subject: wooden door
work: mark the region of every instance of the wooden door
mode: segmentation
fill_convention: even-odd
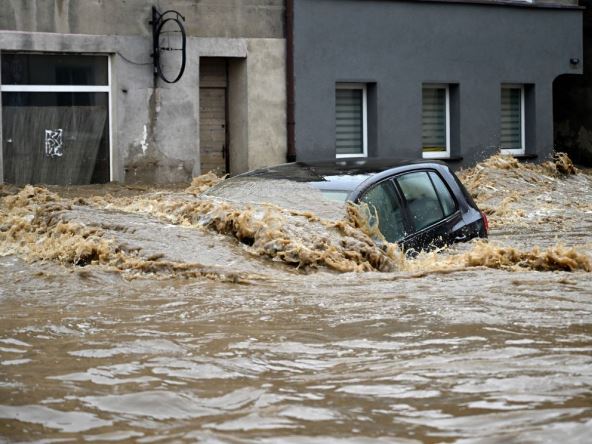
[[[213,171],[219,174],[224,174],[228,171],[227,118],[227,63],[225,59],[213,58],[201,58],[200,63],[200,147],[201,169],[202,174]]]

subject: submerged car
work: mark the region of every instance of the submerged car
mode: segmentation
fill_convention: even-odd
[[[348,201],[358,204],[368,204],[369,224],[378,224],[379,230],[388,242],[397,243],[405,250],[424,250],[487,236],[488,222],[485,214],[481,212],[461,182],[445,163],[436,161],[410,161],[367,159],[337,159],[333,161],[317,162],[295,162],[254,170],[234,177],[213,188],[208,194],[229,197],[222,192],[234,186],[248,194],[260,194],[263,200],[278,194],[289,200],[292,193],[302,200],[319,199],[344,203]],[[255,182],[259,184],[258,191],[252,193]],[[283,191],[278,183],[289,184]],[[312,193],[313,189],[321,193]]]

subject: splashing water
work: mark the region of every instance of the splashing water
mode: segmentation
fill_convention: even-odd
[[[365,271],[436,271],[441,268],[482,266],[494,268],[506,268],[515,266],[537,270],[591,270],[590,258],[584,253],[557,244],[543,249],[533,246],[525,252],[515,247],[475,242],[471,251],[445,255],[423,254],[416,260],[409,260],[396,246],[386,243],[375,226],[368,226],[367,208],[348,204],[342,220],[325,220],[310,212],[286,209],[270,204],[238,204],[214,198],[201,198],[200,194],[223,179],[211,174],[195,178],[185,193],[148,193],[138,197],[114,197],[109,194],[90,198],[64,199],[45,189],[28,186],[16,194],[5,197],[0,222],[8,228],[0,236],[3,253],[22,253],[30,260],[53,260],[66,264],[81,265],[96,264],[114,267],[121,270],[178,272],[214,275],[214,270],[204,270],[201,264],[166,261],[166,252],[143,256],[141,246],[131,250],[118,243],[107,231],[117,231],[119,226],[98,228],[76,220],[82,206],[89,206],[98,211],[114,211],[148,215],[180,226],[212,231],[236,239],[249,254],[293,265],[304,271],[326,267],[340,272]],[[528,211],[533,198],[524,199],[525,194],[562,194],[562,182],[555,164],[523,165],[512,157],[497,155],[461,175],[479,204],[491,217],[492,227],[550,224],[552,220],[551,212],[558,203],[551,196],[543,199],[548,205],[537,205],[536,213]],[[592,210],[592,205],[579,201],[579,212]],[[559,156],[557,165],[570,165],[563,156]],[[516,191],[535,182],[535,190]],[[563,224],[567,216],[558,213],[558,221]],[[544,218],[535,217],[546,209],[549,215]],[[249,278],[232,275],[233,280]],[[555,171],[554,176],[542,174]],[[581,175],[589,183],[590,177]]]

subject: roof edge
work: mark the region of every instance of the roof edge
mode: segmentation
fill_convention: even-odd
[[[455,4],[465,5],[488,6],[499,6],[516,8],[537,9],[568,10],[585,10],[585,7],[578,5],[568,5],[560,3],[531,3],[526,1],[514,0],[382,0],[392,2],[396,1],[400,2],[421,3],[432,3]]]

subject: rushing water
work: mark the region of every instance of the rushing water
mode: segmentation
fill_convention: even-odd
[[[489,244],[466,244],[446,252],[410,260],[387,252],[378,259],[368,252],[352,259],[351,249],[370,249],[362,232],[314,219],[313,215],[268,207],[262,210],[195,204],[199,197],[179,190],[58,189],[61,199],[42,190],[21,192],[21,204],[9,199],[19,190],[7,190],[2,204],[0,276],[0,441],[67,442],[71,441],[341,443],[444,442],[589,442],[592,435],[592,280],[587,268],[592,257],[592,176],[583,173],[563,179],[536,169],[507,169],[490,166],[487,178],[473,170],[464,177],[470,185],[480,181],[480,205],[489,211],[494,229]],[[370,268],[374,265],[394,267],[390,272],[338,272],[345,266]],[[535,270],[562,269],[569,260],[575,272]],[[267,236],[283,241],[271,248]]]

